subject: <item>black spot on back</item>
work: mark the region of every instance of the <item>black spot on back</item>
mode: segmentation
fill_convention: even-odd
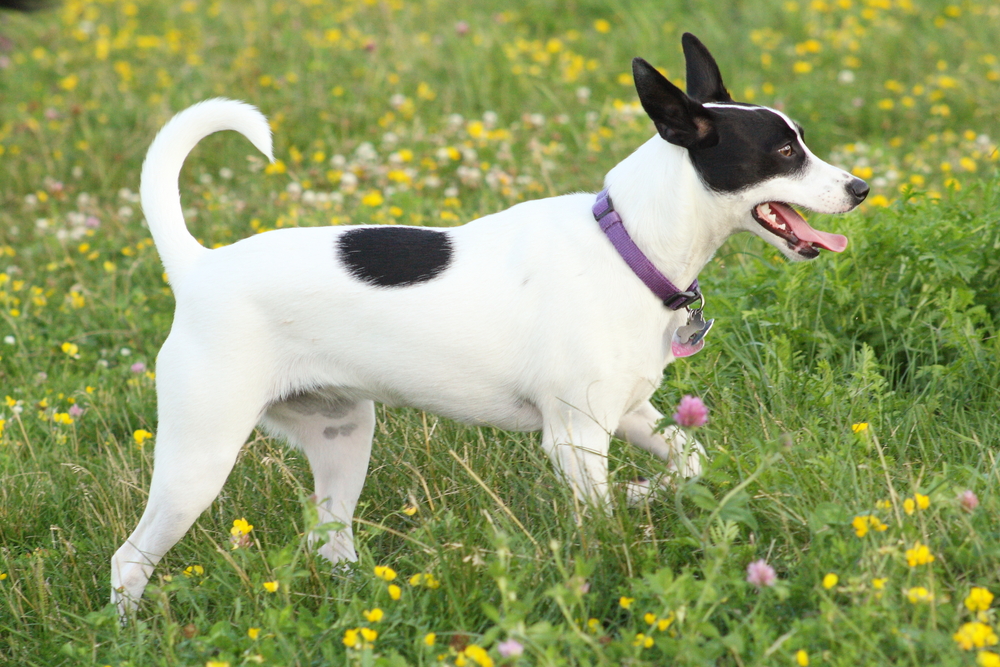
[[[401,287],[431,280],[440,274],[449,266],[453,252],[451,240],[445,232],[413,227],[384,226],[352,229],[341,235],[337,242],[339,259],[355,278],[373,285],[383,287]]]
[[[728,108],[723,104],[708,106],[719,140],[716,145],[706,148],[691,148],[689,152],[694,165],[704,181],[714,191],[735,192],[760,183],[772,177],[795,174],[804,167],[806,154],[798,133],[780,116],[767,108]],[[780,156],[779,149],[790,142],[795,152],[789,157]]]

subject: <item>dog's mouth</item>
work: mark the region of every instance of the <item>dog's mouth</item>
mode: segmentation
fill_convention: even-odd
[[[841,253],[847,247],[848,239],[842,235],[823,232],[812,228],[800,214],[788,204],[773,201],[760,204],[752,209],[752,216],[763,228],[784,240],[790,250],[807,259],[812,259],[819,255],[819,248]]]

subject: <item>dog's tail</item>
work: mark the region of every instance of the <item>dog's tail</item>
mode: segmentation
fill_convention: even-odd
[[[221,130],[234,130],[242,134],[273,162],[271,132],[266,118],[254,107],[242,102],[221,98],[215,98],[198,103],[175,115],[159,132],[148,150],[142,169],[140,191],[141,203],[149,228],[170,282],[176,285],[201,254],[207,251],[187,229],[182,210],[178,182],[180,171],[186,157],[202,138]]]

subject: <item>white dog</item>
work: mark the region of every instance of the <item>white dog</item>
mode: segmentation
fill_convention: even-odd
[[[142,208],[176,296],[176,318],[156,361],[159,424],[148,504],[137,528],[112,558],[112,596],[123,612],[137,603],[156,564],[218,495],[250,431],[260,423],[305,452],[312,468],[321,521],[346,523],[346,529],[321,536],[320,553],[332,561],[356,559],[350,523],[367,471],[375,421],[374,403],[411,406],[468,423],[542,432],[542,447],[580,499],[603,507],[609,498],[607,454],[611,433],[665,459],[686,475],[701,469],[697,450],[682,462],[684,435],[680,431],[656,432],[662,416],[649,402],[668,362],[699,350],[708,325],[692,305],[700,299],[696,276],[723,241],[735,232],[752,231],[793,260],[814,258],[821,248],[843,251],[848,239],[812,229],[790,204],[825,213],[849,212],[867,196],[867,184],[815,157],[803,143],[801,128],[778,110],[732,102],[709,50],[688,33],[683,40],[687,69],[687,96],[642,59],[632,61],[638,96],[659,133],[607,173],[603,195],[575,194],[524,203],[456,228],[377,226],[279,229],[209,251],[185,229],[177,179],[186,154],[208,133],[236,129],[271,158],[270,128],[254,107],[230,100],[212,99],[180,112],[157,134],[144,163],[141,186]]]

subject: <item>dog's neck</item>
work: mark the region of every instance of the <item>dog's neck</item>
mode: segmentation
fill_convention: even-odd
[[[633,241],[659,270],[677,286],[688,286],[731,232],[726,219],[730,213],[718,196],[709,192],[697,174],[685,149],[673,145],[655,136],[611,170],[606,176],[605,185],[609,190],[612,201]]]

